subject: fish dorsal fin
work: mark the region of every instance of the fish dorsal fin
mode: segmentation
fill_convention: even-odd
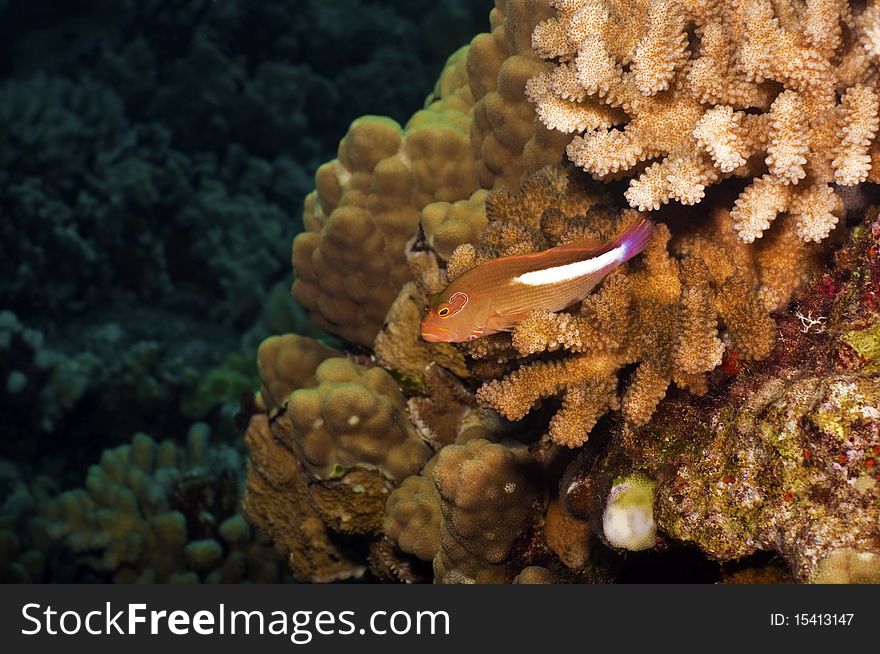
[[[585,257],[589,257],[601,253],[609,248],[613,244],[609,242],[605,242],[592,238],[584,238],[568,243],[555,246],[552,250],[556,252],[576,252],[580,253]]]

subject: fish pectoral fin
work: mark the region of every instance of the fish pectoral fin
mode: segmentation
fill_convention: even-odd
[[[529,316],[536,309],[528,307],[524,307],[505,310],[503,313],[495,312],[491,315],[487,325],[494,331],[501,332],[507,332],[512,331],[515,326]]]

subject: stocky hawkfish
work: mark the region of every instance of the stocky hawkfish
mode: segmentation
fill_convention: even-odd
[[[632,225],[611,245],[583,241],[562,245],[540,252],[493,259],[466,271],[433,298],[421,323],[421,337],[428,342],[463,342],[498,332],[509,331],[534,311],[557,312],[583,299],[612,270],[639,253],[646,247],[655,230],[654,224],[645,218]]]

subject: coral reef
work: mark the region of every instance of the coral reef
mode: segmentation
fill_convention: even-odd
[[[478,377],[493,377],[476,392],[479,401],[515,421],[525,416],[539,400],[562,394],[562,407],[550,423],[550,436],[555,442],[573,447],[583,444],[598,420],[607,410],[620,408],[625,418],[633,424],[646,424],[671,382],[700,396],[707,391],[705,374],[720,365],[725,351],[750,360],[767,356],[774,341],[774,325],[768,311],[785,303],[810,267],[811,250],[791,233],[780,232],[756,246],[726,246],[731,214],[721,209],[701,229],[681,230],[675,239],[662,223],[639,263],[618,269],[576,309],[553,314],[536,312],[513,328],[511,335],[498,335],[464,346],[474,360],[470,371]],[[472,266],[496,257],[542,250],[558,244],[586,238],[608,243],[637,217],[633,211],[615,212],[596,193],[571,182],[561,168],[548,168],[527,179],[518,193],[494,190],[487,199],[489,225],[478,248],[463,246],[452,254],[447,271],[451,279]],[[632,364],[638,364],[622,397],[618,398],[619,372]],[[536,354],[556,351],[563,356],[534,359]]]
[[[263,382],[256,413],[251,417],[246,438],[250,459],[244,505],[247,517],[273,538],[279,548],[287,554],[297,580],[326,581],[362,576],[367,566],[358,558],[359,544],[382,531],[387,499],[397,483],[421,470],[430,455],[430,448],[420,440],[407,417],[405,401],[392,377],[380,367],[365,368],[310,339],[291,334],[266,340],[259,350],[259,366]]]
[[[530,48],[530,32],[539,21],[549,16],[549,8],[541,2],[517,0],[497,3],[490,16],[492,33],[478,35],[471,43],[450,58],[424,110],[416,113],[402,129],[397,122],[368,116],[354,122],[341,143],[338,158],[318,168],[315,191],[306,198],[304,216],[306,231],[294,241],[293,260],[297,275],[293,292],[319,327],[350,341],[370,347],[403,283],[412,278],[402,248],[416,233],[421,220],[429,239],[446,255],[459,244],[477,238],[483,215],[480,188],[517,185],[521,176],[560,159],[565,141],[539,123],[524,94],[526,79],[546,67]],[[357,249],[346,247],[353,238],[361,244]]]
[[[637,428],[624,424],[615,429],[604,453],[590,463],[581,461],[568,472],[563,487],[566,501],[572,513],[595,520],[601,510],[596,501],[615,475],[634,468],[657,482],[652,515],[664,537],[695,544],[711,557],[724,561],[739,559],[765,549],[782,556],[795,580],[803,582],[877,582],[879,495],[876,465],[880,449],[880,388],[873,361],[848,344],[869,339],[880,318],[875,298],[880,286],[880,226],[876,207],[854,232],[856,239],[836,253],[836,266],[796,297],[796,308],[778,317],[778,344],[765,361],[745,367],[731,359],[713,376],[710,395],[696,400],[677,393],[666,400],[649,425]]]
[[[48,475],[39,475],[29,479],[20,467],[8,461],[0,461],[0,583],[40,583],[48,581],[68,582],[74,579],[73,572],[58,555],[59,549],[47,530],[44,522],[33,517],[38,514],[40,505],[58,493],[57,483]]]
[[[289,296],[289,269],[285,269],[284,244],[302,225],[297,206],[308,189],[313,169],[333,153],[339,133],[358,115],[382,110],[402,119],[419,106],[446,58],[483,24],[490,0],[456,0],[447,3],[344,0],[338,3],[309,0],[292,5],[257,6],[238,0],[216,4],[193,0],[77,5],[38,1],[0,7],[0,309],[12,312],[29,336],[27,343],[15,335],[0,355],[0,399],[13,437],[2,440],[2,454],[30,461],[36,454],[68,460],[74,478],[110,443],[122,443],[137,431],[182,435],[192,420],[208,420],[218,432],[232,432],[231,417],[241,397],[259,384],[252,354],[260,340],[274,333],[321,334]]]
[[[877,56],[872,37],[877,28],[876,6],[857,2],[772,2],[768,0],[725,0],[720,2],[549,0],[557,14],[537,26],[532,37],[536,52],[556,66],[529,79],[528,93],[546,127],[575,135],[566,149],[570,159],[598,180],[630,178],[626,200],[639,210],[655,210],[672,199],[688,206],[703,201],[706,188],[730,176],[751,179],[732,209],[733,226],[741,239],[749,243],[762,236],[779,214],[786,214],[804,241],[825,239],[842,215],[835,185],[850,186],[878,177],[871,158],[876,159],[878,120]]]
[[[238,509],[241,486],[241,463],[238,453],[227,446],[210,445],[207,426],[197,422],[190,430],[186,449],[170,441],[159,443],[140,433],[129,444],[106,450],[98,464],[91,467],[83,487],[40,500],[28,526],[34,549],[69,551],[72,578],[125,583],[164,582],[187,583],[211,582],[278,581],[284,578],[283,566],[266,537],[253,531]]]
[[[367,567],[356,552],[326,526],[309,498],[309,481],[292,451],[275,439],[270,430],[269,418],[266,414],[260,413],[251,417],[246,438],[249,455],[247,486],[243,502],[243,510],[249,521],[273,540],[277,549],[285,555],[295,578],[301,581],[327,582],[361,576]]]
[[[338,158],[320,167],[316,175],[317,190],[306,198],[304,215],[305,231],[294,239],[293,260],[297,273],[293,289],[295,298],[306,307],[317,325],[352,342],[370,346],[401,286],[410,278],[403,247],[416,231],[422,208],[431,202],[456,200],[471,195],[478,187],[468,139],[468,114],[472,101],[464,70],[464,49],[452,56],[436,86],[433,100],[403,127],[389,118],[365,117],[354,122],[340,144]],[[347,246],[352,238],[361,244],[357,249]]]
[[[506,564],[515,538],[524,530],[533,502],[538,499],[537,466],[525,447],[518,445],[510,446],[477,438],[463,445],[451,445],[441,450],[432,477],[440,497],[440,548],[434,560],[435,583],[496,583],[508,580],[513,577]]]
[[[335,159],[321,168],[306,204],[306,232],[294,243],[295,293],[317,323],[345,340],[335,355],[297,339],[292,349],[312,352],[260,363],[264,384],[247,436],[252,459],[247,514],[269,531],[301,579],[326,580],[359,576],[391,582],[500,583],[600,582],[654,578],[667,561],[690,564],[694,580],[872,580],[876,562],[875,440],[877,340],[877,228],[871,220],[852,232],[857,242],[837,251],[837,269],[817,277],[839,239],[826,237],[845,214],[862,217],[869,196],[850,188],[875,179],[876,84],[873,54],[863,49],[874,11],[838,3],[719,3],[715,13],[704,3],[499,0],[491,13],[491,29],[450,59],[431,98],[405,126],[369,116],[353,123]],[[557,313],[535,312],[508,332],[458,345],[423,343],[416,336],[421,311],[431,295],[474,266],[502,256],[529,253],[580,240],[610,241],[651,209],[658,233],[643,254],[613,272],[583,301]],[[362,452],[360,425],[385,424],[380,445]],[[402,444],[417,454],[395,468],[388,456]],[[560,165],[568,142],[571,159],[597,179]],[[760,32],[764,50],[742,43],[746,29]],[[788,569],[780,571],[756,555],[763,550],[779,557]],[[445,134],[448,150],[413,148]],[[620,208],[615,194],[628,184],[631,208]],[[350,384],[345,403],[328,401],[342,384]],[[588,91],[579,85],[591,75],[608,85]],[[823,74],[807,80],[805,60]]]
[[[315,387],[294,390],[272,419],[272,430],[276,437],[290,447],[310,474],[317,479],[330,479],[357,465],[377,470],[396,482],[419,471],[429,457],[429,449],[417,436],[406,415],[404,399],[392,377],[380,367],[362,368],[348,359],[339,357],[325,360],[315,369]]]

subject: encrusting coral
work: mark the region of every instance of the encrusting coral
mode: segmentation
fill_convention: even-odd
[[[763,0],[724,0],[716,2],[682,2],[678,0],[549,0],[558,13],[536,27],[532,43],[540,56],[557,64],[552,71],[540,73],[529,80],[528,93],[545,125],[575,135],[567,149],[569,159],[599,180],[630,178],[626,199],[639,210],[655,210],[672,199],[688,206],[702,201],[707,187],[731,176],[753,179],[737,198],[732,213],[735,230],[746,243],[761,237],[779,214],[787,214],[804,241],[822,241],[838,222],[842,209],[834,185],[849,186],[878,178],[878,53],[873,36],[880,25],[877,5],[830,0],[804,3]]]
[[[268,416],[262,412],[251,417],[245,439],[249,454],[246,491],[243,501],[243,510],[249,521],[271,538],[277,549],[287,557],[289,566],[296,579],[301,581],[328,582],[362,575],[365,569],[362,563],[341,544],[336,542],[309,499],[308,479],[292,452],[276,440],[270,431]]]

